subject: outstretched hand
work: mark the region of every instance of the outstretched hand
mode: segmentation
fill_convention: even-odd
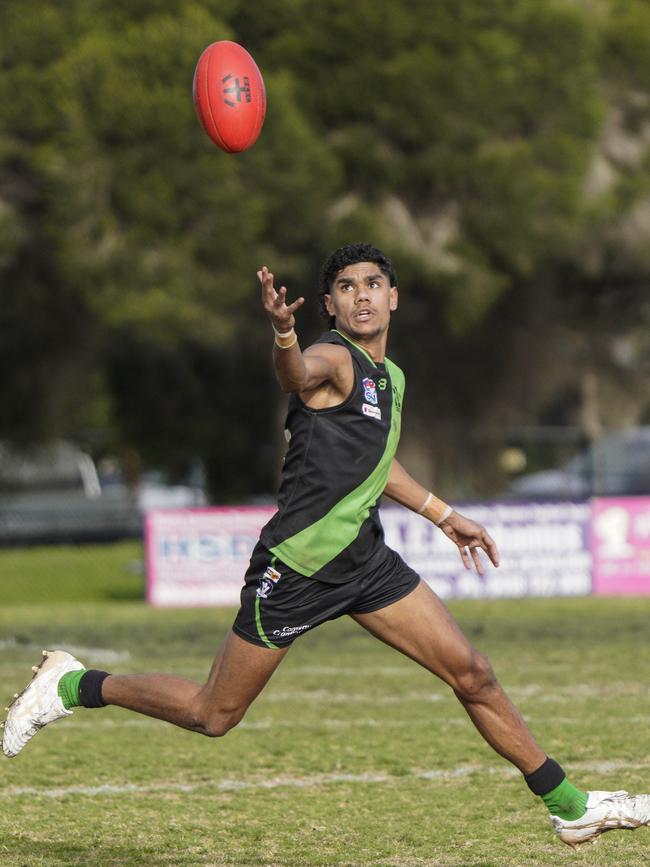
[[[477,571],[480,575],[484,575],[484,568],[477,550],[482,549],[487,555],[494,566],[499,567],[499,554],[495,543],[483,526],[455,511],[447,519],[440,524],[440,529],[457,545],[464,565],[469,570],[473,562]]]
[[[287,289],[283,286],[276,292],[274,285],[274,276],[264,265],[257,274],[262,287],[262,302],[274,328],[279,332],[291,331],[295,324],[294,312],[305,302],[302,296],[288,306],[286,300]]]

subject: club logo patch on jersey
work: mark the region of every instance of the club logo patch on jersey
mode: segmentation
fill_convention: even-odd
[[[265,599],[269,597],[273,591],[277,582],[281,576],[279,572],[270,566],[265,571],[263,575],[259,580],[259,586],[256,592],[257,596]]]
[[[364,389],[364,397],[367,402],[376,406],[378,404],[377,389],[375,382],[370,378],[367,377],[362,380],[362,384]]]
[[[371,417],[378,420],[381,420],[381,410],[379,407],[370,405],[366,403],[362,403],[362,411],[364,415]]]

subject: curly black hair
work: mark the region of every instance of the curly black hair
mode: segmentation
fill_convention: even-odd
[[[338,248],[324,261],[320,272],[318,296],[320,314],[325,320],[330,328],[335,327],[335,317],[329,315],[325,306],[324,295],[330,293],[332,284],[338,273],[349,265],[365,262],[372,262],[376,264],[381,272],[389,279],[391,286],[397,286],[397,279],[392,262],[381,250],[368,243],[354,243]]]

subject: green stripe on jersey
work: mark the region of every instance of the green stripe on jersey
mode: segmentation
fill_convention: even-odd
[[[256,595],[255,606],[255,612],[256,624],[259,636],[266,646],[272,649],[279,649],[276,645],[269,641],[264,631],[261,623],[260,602],[260,597]]]
[[[376,362],[364,348],[336,329],[330,329],[341,337],[347,342],[356,348],[359,352],[363,354],[368,361],[374,366],[376,366]]]
[[[399,439],[401,423],[401,404],[405,382],[403,372],[388,359],[385,359],[386,369],[390,376],[393,390],[391,425],[384,452],[376,467],[364,481],[336,504],[327,514],[314,523],[270,549],[278,558],[299,573],[309,577],[322,568],[356,539],[363,523],[385,489]]]

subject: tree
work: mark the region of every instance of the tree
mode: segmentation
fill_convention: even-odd
[[[371,239],[394,257],[405,301],[394,322],[391,352],[409,371],[406,448],[419,455],[422,478],[442,484],[451,496],[495,490],[503,480],[491,467],[510,426],[546,419],[586,424],[585,393],[600,393],[598,424],[644,416],[638,392],[648,364],[648,72],[650,13],[642,0],[573,4],[544,0],[418,0],[401,7],[392,0],[278,0],[273,3],[75,0],[45,6],[36,0],[6,0],[0,11],[3,42],[0,52],[0,359],[2,366],[0,437],[28,440],[103,428],[110,443],[137,452],[142,461],[181,472],[198,456],[206,463],[217,498],[238,498],[272,489],[275,462],[263,446],[283,404],[268,374],[269,331],[260,312],[254,271],[266,261],[294,293],[314,294],[318,261],[338,243]],[[266,80],[270,106],[262,134],[252,151],[233,157],[217,151],[197,124],[189,94],[194,64],[207,42],[232,37],[253,52]],[[301,336],[307,341],[317,330],[315,305],[301,312]],[[477,436],[495,430],[488,448],[478,449]]]

